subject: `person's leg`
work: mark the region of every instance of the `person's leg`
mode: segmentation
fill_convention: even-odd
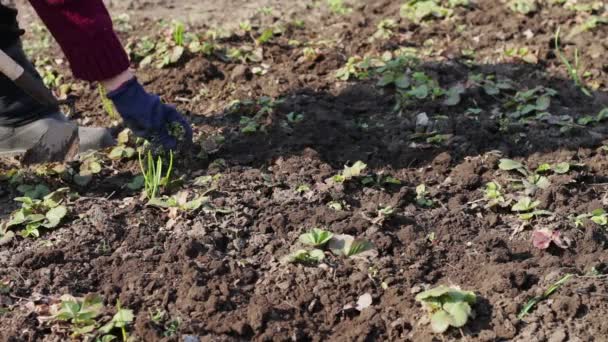
[[[59,108],[44,106],[38,103],[20,89],[9,79],[0,74],[0,155],[15,154],[23,153],[37,143],[46,132],[51,131],[62,125],[72,125],[59,110]],[[32,63],[28,60],[23,51],[19,38],[21,33],[16,22],[16,11],[0,5],[0,48],[24,68],[28,72],[41,79]],[[99,149],[113,145],[113,140],[107,129],[101,128],[95,128],[79,127],[80,148],[81,152],[93,149]],[[4,25],[10,21],[11,25]]]

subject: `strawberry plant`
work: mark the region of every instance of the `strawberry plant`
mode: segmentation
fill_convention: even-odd
[[[334,182],[339,183],[343,183],[354,178],[361,176],[362,172],[367,168],[367,165],[361,161],[357,161],[351,166],[345,166],[343,171],[336,175],[331,178]]]
[[[98,329],[102,334],[106,334],[102,339],[103,342],[115,340],[115,336],[109,334],[115,329],[119,329],[121,332],[123,342],[129,341],[127,332],[126,327],[133,322],[135,317],[132,310],[122,308],[120,302],[118,302],[116,307],[117,311],[116,313],[112,318],[110,322]]]
[[[347,81],[353,78],[360,79],[358,80],[367,79],[370,75],[370,70],[371,64],[369,59],[363,59],[359,57],[350,57],[347,62],[345,66],[336,71],[336,77],[343,81]]]
[[[42,200],[25,197],[14,198],[16,202],[21,202],[21,208],[13,213],[10,220],[7,224],[7,228],[19,226],[23,226],[25,228],[19,232],[22,237],[31,237],[38,238],[40,235],[40,228],[52,229],[58,226],[63,218],[67,215],[67,208],[62,203],[69,189],[63,188],[44,196]]]
[[[477,298],[473,291],[463,291],[457,288],[440,286],[420,293],[415,297],[416,301],[420,302],[430,315],[430,321],[432,330],[436,333],[442,333],[448,330],[450,326],[457,328],[463,327],[469,319],[473,317],[473,311],[471,306],[476,303]]]
[[[327,3],[329,7],[332,12],[338,15],[346,15],[352,12],[352,8],[348,7],[344,4],[344,0],[327,0]]]
[[[381,40],[385,40],[389,39],[394,35],[394,31],[397,27],[397,22],[393,19],[383,19],[378,23],[377,27],[377,31],[370,37],[370,41]]]
[[[63,296],[61,301],[60,308],[53,317],[59,321],[64,321],[70,323],[73,338],[93,333],[98,326],[97,319],[102,313],[104,307],[103,302],[101,297],[96,295],[88,295],[81,299],[78,299],[71,296]]]
[[[588,219],[597,224],[601,226],[605,226],[608,225],[608,213],[604,209],[598,208],[600,209],[593,210],[591,213],[578,215],[572,215],[569,217],[573,222],[576,228],[584,226],[584,219]]]
[[[508,4],[509,8],[513,11],[522,14],[527,15],[535,12],[539,9],[538,5],[537,0],[511,0]]]
[[[486,186],[484,197],[487,202],[486,207],[489,208],[497,206],[504,207],[508,206],[509,202],[505,198],[502,192],[502,187],[496,182],[488,182]]]
[[[519,119],[533,115],[539,117],[546,114],[551,104],[551,98],[557,94],[555,90],[539,86],[529,90],[518,91],[512,99],[505,104],[505,107],[509,112],[508,116],[513,119]]]
[[[537,210],[536,208],[540,205],[540,201],[536,200],[533,200],[529,197],[523,197],[518,200],[518,202],[513,205],[511,210],[518,213],[520,219],[527,221],[539,216],[550,215],[551,212],[544,210]]]
[[[428,198],[428,193],[426,189],[426,185],[425,184],[421,184],[416,187],[415,192],[416,190],[416,202],[419,206],[426,207],[431,207],[435,204],[434,203],[431,199]]]
[[[338,256],[353,257],[363,258],[368,257],[372,257],[377,254],[372,243],[366,240],[362,239],[357,239],[349,235],[344,234],[340,235],[335,235],[329,242],[328,247],[334,255]]]
[[[324,245],[333,237],[333,233],[328,231],[316,228],[313,228],[310,232],[300,235],[299,240],[302,243],[314,247],[320,247]]]

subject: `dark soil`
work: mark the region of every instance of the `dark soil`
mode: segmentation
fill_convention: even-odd
[[[39,319],[38,307],[64,294],[79,296],[97,292],[110,308],[117,300],[137,314],[129,333],[139,341],[238,341],[242,340],[347,341],[606,341],[608,308],[606,275],[608,241],[606,228],[589,222],[576,229],[568,217],[607,207],[608,160],[602,147],[608,132],[604,122],[565,130],[550,121],[515,122],[506,126],[493,114],[509,99],[490,95],[466,82],[472,74],[481,73],[511,80],[518,91],[541,86],[557,90],[549,110],[554,117],[595,115],[608,105],[607,25],[563,41],[566,55],[580,47],[584,66],[597,89],[588,98],[568,78],[554,51],[553,34],[559,24],[566,33],[585,16],[557,6],[546,6],[537,14],[526,16],[513,13],[502,3],[481,0],[471,9],[458,8],[452,18],[418,25],[398,16],[400,1],[373,0],[357,7],[349,16],[335,16],[323,6],[291,8],[288,1],[275,2],[275,17],[255,15],[251,22],[262,27],[277,20],[305,19],[305,29],[290,28],[264,47],[264,62],[271,66],[266,76],[251,75],[250,66],[187,53],[179,65],[163,69],[144,68],[136,71],[142,83],[187,114],[201,140],[221,134],[226,139],[204,159],[186,158],[177,162],[176,173],[185,177],[185,190],[203,192],[191,183],[196,176],[221,174],[217,190],[209,194],[214,206],[231,209],[229,214],[199,211],[170,220],[168,212],[150,207],[123,186],[138,172],[137,161],[107,162],[107,170],[87,187],[68,184],[83,197],[71,201],[69,220],[58,229],[45,233],[40,241],[18,237],[0,247],[0,280],[10,285],[7,293],[0,291],[0,341],[59,341],[68,339],[65,331]],[[395,113],[395,91],[376,86],[376,79],[342,82],[334,77],[350,56],[378,55],[401,47],[412,47],[428,52],[418,69],[435,78],[444,89],[462,83],[468,86],[459,105],[446,107],[441,100],[424,100]],[[542,163],[567,162],[580,165],[564,175],[549,174],[550,186],[534,194],[551,216],[538,218],[515,234],[522,221],[508,209],[484,209],[483,192],[486,182],[497,181],[509,192],[509,180],[518,174],[497,170],[499,158],[515,158],[532,170]],[[298,236],[313,227],[324,227],[333,232],[369,239],[380,254],[367,262],[328,256],[318,267],[280,263],[282,258],[296,247]],[[420,322],[426,314],[413,297],[424,288],[445,284],[477,292],[476,317],[464,327],[439,336]],[[263,97],[284,99],[263,122],[264,130],[253,134],[240,133],[239,118],[249,112],[226,110],[231,100]],[[324,181],[358,159],[368,164],[368,174],[388,174],[401,180],[401,185],[363,186],[356,179],[340,187],[328,187]],[[73,92],[76,110],[72,117],[88,124],[110,124],[92,87]],[[573,242],[567,250],[554,246],[541,252],[531,244],[532,231],[542,228],[556,229]],[[570,272],[577,275],[523,319],[516,318],[524,303]],[[439,132],[450,136],[437,145],[416,137],[416,115],[426,112]],[[289,39],[303,41],[335,40],[331,47],[321,47],[315,60],[303,60],[301,49],[288,45]],[[387,41],[368,42],[380,19],[395,18],[399,25],[397,34]],[[539,60],[533,65],[504,55],[503,48],[526,46]],[[2,181],[0,192],[3,218],[16,207],[10,200],[18,195],[14,187]],[[135,20],[133,30],[122,33],[124,39],[157,32],[154,21]],[[425,183],[434,204],[430,209],[416,204],[415,186]],[[372,294],[373,304],[360,312],[342,309],[366,293]],[[376,225],[365,218],[387,204],[396,214]],[[221,41],[228,47],[252,42],[249,37],[234,35]],[[180,319],[176,337],[166,337],[168,322]],[[149,316],[158,309],[167,312],[163,322],[153,322]],[[288,113],[303,113],[304,121],[295,124],[287,121]],[[307,183],[311,190],[301,195],[294,190]],[[342,202],[341,212],[327,206],[332,201]],[[481,108],[479,116],[466,115],[468,108]],[[45,180],[55,187],[66,185],[56,178]],[[462,53],[465,49],[475,51],[474,59]],[[203,87],[208,95],[194,98]],[[207,27],[191,27],[203,33]]]

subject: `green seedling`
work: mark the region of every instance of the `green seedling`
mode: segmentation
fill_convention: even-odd
[[[469,77],[468,81],[473,84],[477,86],[482,88],[486,94],[491,96],[495,96],[499,95],[503,91],[513,90],[514,86],[510,80],[502,78],[498,78],[493,75],[474,74]]]
[[[100,173],[103,169],[101,160],[96,153],[91,153],[91,154],[84,156],[82,160],[79,168],[79,172],[73,176],[73,180],[76,184],[81,186],[85,186],[91,182],[94,176]]]
[[[67,214],[67,208],[62,203],[69,189],[63,188],[44,196],[42,200],[34,199],[27,197],[17,197],[14,201],[21,202],[21,208],[13,213],[11,219],[7,224],[7,228],[19,226],[24,226],[24,228],[20,233],[21,236],[38,238],[40,235],[40,228],[45,228],[49,229],[56,228]]]
[[[542,203],[537,200],[533,200],[529,197],[522,197],[512,206],[511,211],[519,213],[519,218],[523,220],[527,221],[539,216],[543,216],[552,214],[551,212],[544,210],[536,210],[536,208]]]
[[[586,214],[576,215],[577,216],[572,215],[568,218],[572,221],[577,228],[584,226],[584,219],[588,219],[597,224],[601,226],[605,226],[608,225],[608,213],[603,209],[599,208],[594,210],[590,213]]]
[[[443,333],[448,330],[450,326],[457,328],[461,328],[467,323],[469,319],[474,317],[473,311],[471,306],[476,303],[477,299],[475,293],[470,291],[463,291],[457,288],[441,286],[420,293],[415,297],[416,301],[420,302],[430,315],[430,321],[433,332],[438,333]]]
[[[252,26],[250,22],[248,21],[244,22],[240,22],[239,25],[240,30],[241,30],[246,33],[251,32],[252,30]]]
[[[486,188],[484,194],[484,196],[487,202],[486,208],[490,208],[498,206],[503,207],[503,208],[509,205],[509,201],[506,200],[502,192],[502,187],[496,182],[490,182],[486,184]]]
[[[146,160],[146,167],[144,167],[144,162],[140,151],[139,156],[139,162],[141,171],[144,178],[144,184],[146,197],[150,200],[155,199],[160,187],[165,186],[169,183],[173,165],[173,152],[169,151],[169,163],[163,178],[163,160],[162,156],[158,156],[155,164],[155,162],[151,151],[149,151]]]
[[[539,8],[538,5],[537,0],[511,0],[508,5],[510,9],[514,12],[522,14],[527,15],[537,12]]]
[[[295,192],[299,194],[303,194],[309,192],[311,190],[310,186],[306,184],[301,184],[303,185],[299,185],[296,189]]]
[[[332,201],[327,204],[327,206],[330,208],[337,211],[341,211],[344,210],[344,204],[338,201]]]
[[[556,30],[554,41],[557,56],[566,67],[569,76],[573,81],[578,88],[586,95],[591,97],[592,95],[589,90],[585,87],[584,83],[581,77],[581,71],[582,67],[580,63],[579,52],[578,48],[575,49],[574,54],[574,61],[571,63],[568,59],[563,53],[559,45],[560,41],[559,37],[561,27]]]
[[[343,81],[347,81],[353,78],[360,80],[369,78],[370,74],[369,70],[371,66],[370,59],[363,59],[359,57],[349,57],[348,61],[344,67],[337,70],[336,75],[337,78]]]
[[[378,65],[373,71],[374,74],[381,76],[377,84],[379,86],[384,87],[392,85],[400,89],[405,89],[409,87],[411,83],[411,78],[407,71],[419,65],[420,61],[415,53],[405,53],[394,57],[384,58],[379,61],[371,59],[369,64]]]
[[[131,139],[131,132],[129,129],[125,129],[118,134],[117,140],[117,144],[108,154],[108,158],[114,160],[129,159],[134,156],[136,151],[135,148],[128,146],[129,142]]]
[[[270,16],[274,12],[274,8],[269,6],[265,6],[258,9],[258,13],[262,14],[263,15]]]
[[[445,91],[439,86],[438,82],[423,72],[414,72],[408,79],[408,81],[399,85],[397,89],[398,90],[397,101],[395,108],[396,111],[413,104],[421,100],[433,100],[445,94]]]
[[[401,181],[398,179],[394,177],[390,176],[386,176],[382,174],[377,174],[375,175],[370,175],[362,178],[361,183],[365,186],[374,186],[381,187],[389,185],[400,185]]]
[[[316,228],[313,228],[310,232],[300,235],[299,240],[303,244],[314,247],[320,247],[326,244],[333,237],[333,233],[328,231]]]
[[[567,274],[562,278],[555,283],[550,286],[542,295],[534,297],[527,302],[521,310],[518,315],[518,319],[523,319],[533,309],[535,305],[542,301],[546,299],[552,294],[556,291],[568,281],[574,274]]]
[[[60,306],[60,310],[54,315],[54,319],[67,322],[71,324],[72,337],[74,338],[92,333],[97,329],[98,324],[96,319],[101,315],[104,307],[102,298],[97,295],[87,295],[82,299],[78,299],[67,295],[62,297],[62,300]]]
[[[339,256],[363,258],[373,257],[377,255],[377,252],[371,242],[361,239],[356,239],[352,236],[344,234],[340,235],[334,235],[329,242],[328,247],[334,255]]]
[[[567,38],[570,40],[574,37],[584,32],[591,31],[601,25],[608,25],[608,17],[601,16],[595,15],[590,16],[585,22],[574,27],[569,33]]]
[[[26,184],[22,184],[17,187],[17,191],[21,193],[23,197],[27,197],[33,199],[41,199],[52,191],[44,184],[38,184],[34,185]]]
[[[546,115],[551,103],[551,99],[558,93],[554,90],[549,88],[539,87],[541,86],[531,89],[517,92],[513,98],[505,104],[505,108],[509,111],[509,118],[515,119],[519,119],[533,115],[540,117]]]
[[[377,30],[370,39],[370,41],[381,40],[387,40],[391,38],[394,34],[395,29],[398,27],[397,22],[393,19],[384,19],[379,22],[377,26]]]
[[[260,47],[256,48],[249,46],[242,46],[239,48],[231,48],[227,55],[230,59],[237,60],[244,64],[251,63],[259,63],[263,61],[263,49]]]
[[[120,329],[122,337],[123,342],[128,342],[128,335],[126,330],[127,326],[133,322],[135,317],[132,310],[122,308],[119,300],[116,307],[117,311],[110,322],[98,329],[100,332],[107,335],[111,333],[112,330],[116,329]],[[106,341],[110,341],[113,339],[106,339]]]
[[[314,264],[318,263],[324,259],[325,255],[323,251],[319,249],[307,250],[298,250],[292,253],[285,258],[284,261],[290,263]]]
[[[304,119],[304,115],[300,113],[293,112],[289,112],[291,113],[287,114],[287,119],[289,123],[298,123],[303,121]]]
[[[451,16],[454,12],[451,9],[441,6],[440,0],[408,0],[401,6],[400,13],[401,17],[406,18],[416,23],[419,23],[426,19],[434,18],[439,19]]]
[[[604,1],[597,1],[582,3],[578,3],[575,1],[567,1],[565,5],[563,6],[567,9],[570,10],[577,12],[589,12],[598,11],[602,9],[604,5]]]
[[[509,48],[505,48],[504,53],[506,57],[515,58],[531,64],[538,64],[538,58],[536,54],[532,52],[529,48],[525,47],[511,47]]]
[[[556,174],[564,174],[570,171],[572,165],[566,162],[558,163],[553,165],[545,163],[540,165],[534,172],[532,172],[519,162],[509,159],[501,159],[499,163],[499,168],[504,171],[516,171],[523,175],[524,179],[516,179],[512,181],[524,187],[527,195],[532,195],[539,189],[547,189],[551,183],[547,177],[541,174],[551,171]]]
[[[339,174],[334,176],[331,178],[334,182],[339,183],[343,183],[354,178],[361,176],[363,171],[367,168],[367,165],[361,161],[357,161],[351,166],[345,166],[343,171]]]
[[[196,197],[188,202],[189,193],[186,191],[181,191],[176,195],[166,198],[160,198],[156,197],[149,200],[148,205],[154,206],[162,208],[176,208],[182,211],[194,211],[199,209],[205,203],[209,201],[209,198],[205,196]],[[215,190],[211,189],[206,192]]]
[[[274,36],[275,32],[276,31],[272,28],[266,28],[256,40],[256,42],[258,45],[262,45],[267,43],[271,41]]]
[[[416,187],[416,202],[419,206],[426,207],[431,207],[435,204],[434,203],[431,199],[428,198],[428,193],[425,184],[421,184]]]
[[[344,0],[327,0],[327,3],[329,7],[332,12],[338,15],[346,15],[351,13],[352,12],[352,8],[348,7],[344,4]]]

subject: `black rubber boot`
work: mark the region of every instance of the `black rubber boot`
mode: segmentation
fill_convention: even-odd
[[[37,143],[46,132],[61,131],[58,127],[72,126],[78,130],[79,140],[79,151],[80,153],[92,150],[99,150],[114,145],[114,141],[109,129],[104,128],[86,127],[78,127],[66,119],[64,115],[60,113],[57,113],[41,118],[21,126],[15,127],[0,127],[0,156],[13,156],[23,154]]]
[[[50,107],[41,105],[13,84],[11,80],[0,74],[0,156],[14,155],[23,153],[36,144],[44,134],[59,127],[72,126],[76,127],[61,113],[57,107]],[[100,128],[78,127],[80,145],[79,152],[85,152],[91,150],[96,150],[111,146],[114,142],[108,129]],[[26,57],[19,42],[4,51],[28,72],[40,79],[35,68]]]

